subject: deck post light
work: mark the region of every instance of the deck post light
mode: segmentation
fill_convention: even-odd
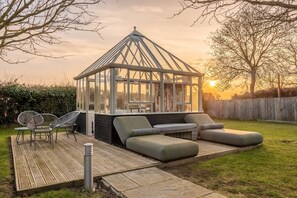
[[[93,144],[91,143],[88,143],[84,144],[85,149],[84,162],[84,186],[85,190],[92,192],[93,190]]]

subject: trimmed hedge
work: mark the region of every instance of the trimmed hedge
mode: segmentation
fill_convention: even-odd
[[[0,83],[0,125],[4,125],[9,124],[16,122],[18,114],[23,111],[29,110],[33,110],[42,113],[50,113],[54,114],[59,117],[71,111],[75,110],[76,102],[76,88],[72,86],[28,86],[16,83],[17,82],[11,82],[7,83]]]
[[[278,96],[278,92],[277,88],[270,88],[272,89],[260,90],[256,91],[255,94],[255,98],[277,98]],[[281,91],[281,97],[293,97],[297,96],[297,87],[292,87],[290,88],[282,88]],[[231,98],[234,99],[250,99],[251,97],[250,93],[246,93],[242,95],[236,95],[236,94]]]

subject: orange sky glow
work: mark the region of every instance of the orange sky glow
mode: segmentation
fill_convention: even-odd
[[[53,46],[47,46],[43,50],[48,54],[56,56],[66,56],[65,58],[55,59],[35,57],[30,61],[26,63],[16,64],[8,64],[0,61],[0,77],[6,79],[18,78],[20,83],[31,84],[59,84],[74,83],[73,77],[77,75],[127,35],[133,31],[133,27],[137,25],[137,30],[175,55],[196,68],[204,74],[203,62],[209,57],[209,47],[206,41],[210,33],[216,30],[218,26],[214,21],[210,22],[198,23],[194,26],[190,26],[199,13],[189,11],[175,18],[170,17],[179,10],[180,6],[177,1],[165,0],[161,1],[155,0],[148,1],[126,0],[111,0],[92,8],[93,12],[98,15],[100,21],[104,27],[101,32],[102,38],[93,33],[68,32],[67,34],[59,35],[66,42],[59,45]],[[19,59],[28,58],[25,55],[17,55]]]

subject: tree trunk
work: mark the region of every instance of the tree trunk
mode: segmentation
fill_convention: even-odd
[[[250,90],[251,98],[254,98],[255,96],[255,92],[254,94],[255,90],[256,76],[256,72],[257,71],[253,70],[251,72],[251,77]]]

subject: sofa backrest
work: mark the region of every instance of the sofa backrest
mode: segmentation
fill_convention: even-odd
[[[214,124],[215,122],[210,118],[208,114],[189,114],[184,117],[186,118],[184,118],[187,123],[194,123],[198,125],[199,127],[199,125],[208,124]]]
[[[125,145],[127,139],[132,136],[132,130],[135,129],[139,129],[152,128],[151,124],[149,122],[145,116],[124,116],[122,117],[116,117],[113,122],[115,128],[123,144]]]

